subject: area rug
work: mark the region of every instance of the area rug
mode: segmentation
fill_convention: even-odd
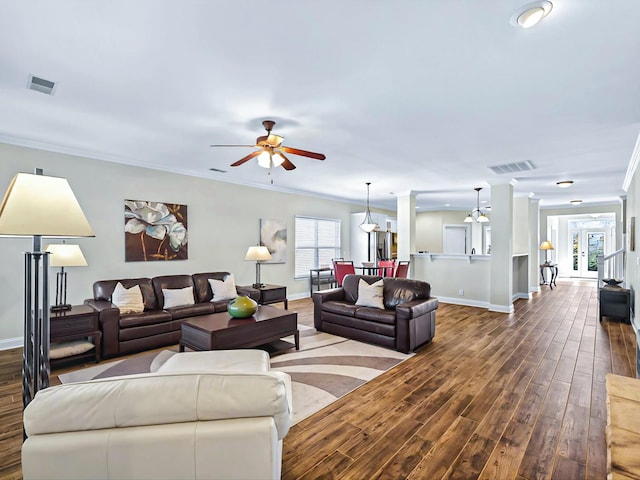
[[[310,327],[300,326],[300,352],[292,349],[271,356],[271,369],[287,372],[291,376],[293,396],[293,420],[294,424],[316,412],[353,390],[397,365],[411,355],[359,342],[334,335],[318,332]],[[60,375],[60,382],[66,383],[149,372],[163,362],[178,350],[175,348],[106,363]],[[292,336],[283,340],[293,341]]]

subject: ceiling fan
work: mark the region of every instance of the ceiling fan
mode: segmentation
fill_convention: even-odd
[[[259,149],[231,164],[232,168],[241,165],[253,158],[256,157],[259,165],[265,168],[269,168],[281,166],[286,170],[292,170],[297,167],[286,157],[284,153],[302,156],[318,160],[325,160],[325,155],[282,145],[284,138],[271,132],[276,122],[271,120],[265,120],[261,123],[267,131],[267,135],[257,137],[255,145],[209,145],[212,147],[254,147]]]

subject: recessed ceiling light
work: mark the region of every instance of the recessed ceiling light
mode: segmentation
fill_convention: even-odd
[[[550,1],[543,0],[523,5],[511,18],[511,22],[512,24],[526,29],[534,26],[538,23],[551,12],[553,5]]]
[[[573,205],[580,205],[582,202],[582,200],[572,200],[568,203],[571,203]]]
[[[561,188],[566,188],[570,187],[573,183],[573,181],[568,180],[566,181],[560,181],[556,183],[557,186]]]

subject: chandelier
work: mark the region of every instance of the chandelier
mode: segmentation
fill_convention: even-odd
[[[470,223],[474,222],[483,223],[489,222],[489,218],[486,214],[482,212],[479,206],[479,194],[483,187],[476,187],[475,190],[477,193],[477,205],[475,209],[471,211],[471,213],[465,218],[464,223]]]

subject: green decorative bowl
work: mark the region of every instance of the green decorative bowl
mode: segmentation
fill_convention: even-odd
[[[252,316],[257,310],[258,305],[256,301],[247,296],[238,296],[227,305],[227,310],[230,315],[235,318],[246,318]]]

